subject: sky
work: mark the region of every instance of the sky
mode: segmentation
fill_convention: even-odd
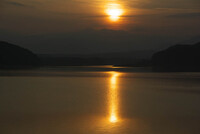
[[[193,39],[194,38],[200,38],[200,0],[0,0],[0,40],[10,42],[29,49],[37,53],[61,53],[70,54],[89,53],[122,52],[140,50],[146,50],[163,49],[171,45]]]

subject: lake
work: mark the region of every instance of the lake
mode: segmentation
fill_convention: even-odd
[[[106,66],[108,67],[70,67],[48,68],[43,68],[35,70],[0,71],[0,133],[3,134],[200,134],[200,73],[192,73],[188,72],[182,73],[155,73],[150,71],[150,69],[140,68],[119,68]]]

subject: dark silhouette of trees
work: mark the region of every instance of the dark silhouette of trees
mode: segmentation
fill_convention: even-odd
[[[29,68],[36,67],[40,65],[40,61],[38,57],[30,51],[24,48],[11,44],[6,42],[0,41],[0,68],[3,69],[10,69],[25,68]]]
[[[165,50],[155,53],[152,58],[153,70],[155,71],[159,71],[176,72],[187,72],[185,71],[193,72],[200,71],[200,42],[193,45],[176,45],[169,48]]]

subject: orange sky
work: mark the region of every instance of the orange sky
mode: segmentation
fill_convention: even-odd
[[[0,22],[0,29],[12,30],[18,32],[33,33],[65,32],[70,31],[86,29],[88,28],[101,29],[127,30],[137,28],[147,28],[147,31],[152,28],[159,31],[161,27],[165,30],[165,28],[170,29],[176,26],[181,28],[186,27],[186,28],[192,26],[192,32],[195,29],[199,22],[199,18],[196,17],[197,13],[200,14],[199,8],[200,2],[197,0],[169,0],[160,2],[160,0],[4,0],[1,3],[1,17],[3,21]],[[109,4],[116,4],[120,5],[123,9],[124,13],[120,20],[116,23],[109,22],[108,17],[105,11]],[[172,17],[177,15],[178,18]],[[180,22],[182,23],[180,27]]]
[[[144,37],[148,36],[161,35],[165,37],[172,36],[176,38],[183,39],[186,37],[190,38],[191,37],[200,35],[199,25],[200,23],[200,4],[199,0],[130,0],[2,0],[0,3],[0,35],[5,33],[33,35],[50,34],[55,34],[77,32],[83,31],[88,29],[99,30],[108,30],[125,31],[130,33],[135,34],[143,35]],[[110,4],[118,4],[123,11],[123,13],[117,21],[111,21],[106,11]]]

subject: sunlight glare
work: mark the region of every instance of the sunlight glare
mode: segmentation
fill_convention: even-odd
[[[117,21],[123,13],[123,9],[122,11],[121,5],[117,4],[109,4],[107,9],[106,12],[110,17],[110,20],[115,21]]]

